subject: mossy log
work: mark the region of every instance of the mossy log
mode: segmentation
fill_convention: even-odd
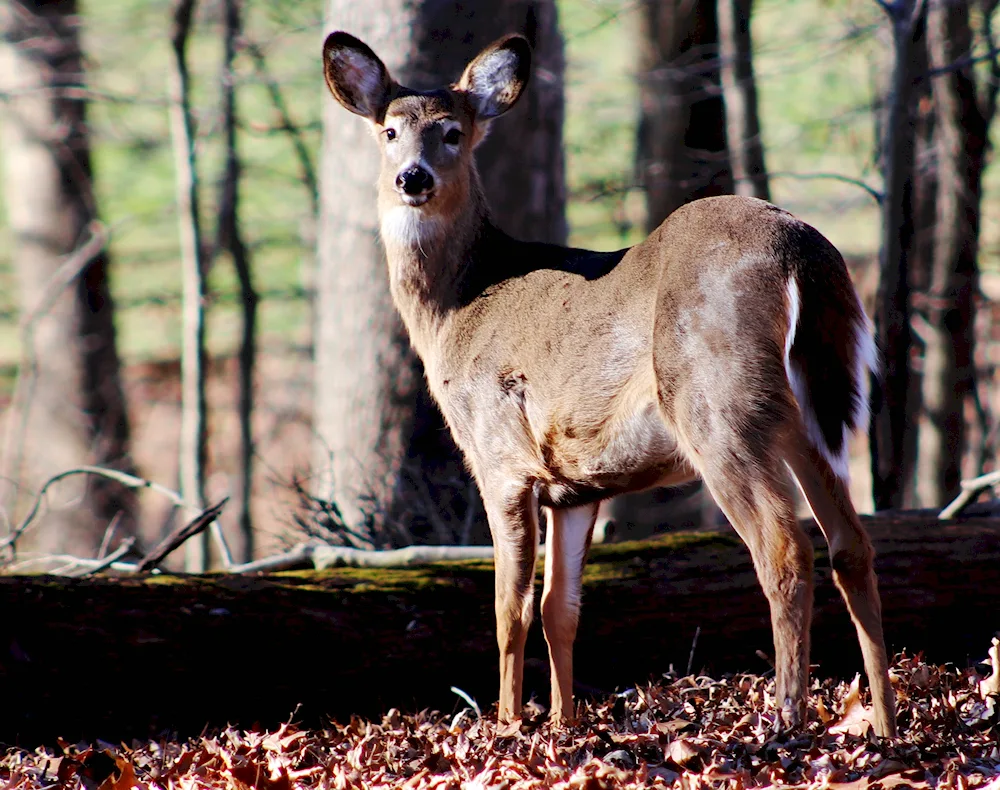
[[[194,735],[206,726],[274,724],[293,715],[308,723],[358,714],[375,717],[389,708],[451,710],[464,704],[448,688],[457,685],[487,708],[496,699],[497,663],[494,635],[492,563],[471,561],[397,570],[341,569],[252,577],[225,575],[69,579],[50,577],[0,577],[0,605],[5,613],[0,655],[0,741],[27,745],[55,739],[147,737],[166,731]],[[652,541],[594,547],[585,577],[584,607],[576,651],[576,676],[582,692],[611,691],[687,665],[695,632],[700,629],[692,669],[714,674],[769,669],[757,652],[772,653],[768,611],[745,548],[730,533],[670,534]],[[889,650],[923,651],[933,661],[963,664],[983,659],[1000,621],[1000,520],[879,519],[867,521],[879,554],[877,559]],[[862,668],[853,628],[833,585],[825,546],[817,541],[817,581],[812,656],[818,676],[848,676]],[[548,699],[545,647],[537,621],[528,644],[527,691]]]

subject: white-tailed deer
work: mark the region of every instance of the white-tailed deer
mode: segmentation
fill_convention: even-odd
[[[531,53],[525,38],[510,35],[482,51],[453,86],[423,93],[398,85],[369,46],[345,32],[334,32],[324,42],[325,81],[337,102],[369,121],[382,155],[377,205],[393,297],[426,370],[429,385],[477,481],[486,509],[495,547],[497,632],[500,655],[499,719],[508,723],[521,715],[524,643],[532,615],[539,504],[549,518],[541,611],[552,674],[551,718],[557,723],[572,718],[572,652],[580,604],[581,576],[599,502],[618,493],[679,483],[700,475],[748,548],[770,606],[776,654],[776,728],[797,726],[805,719],[814,549],[796,521],[788,470],[799,484],[829,544],[835,579],[856,626],[874,702],[875,732],[884,737],[895,735],[894,696],[889,682],[871,545],[851,503],[846,482],[847,437],[867,419],[867,381],[876,356],[869,325],[839,253],[819,232],[765,201],[736,197],[705,198],[679,209],[642,243],[628,250],[601,253],[511,239],[493,224],[472,155],[492,120],[512,108],[527,84]]]

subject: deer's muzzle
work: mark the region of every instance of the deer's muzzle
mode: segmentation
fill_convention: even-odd
[[[414,165],[400,172],[396,177],[395,184],[397,190],[406,202],[412,205],[420,205],[428,199],[434,187],[434,179],[431,173],[419,165]]]

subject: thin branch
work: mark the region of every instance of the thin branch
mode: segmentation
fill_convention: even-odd
[[[1000,471],[995,471],[970,480],[964,480],[960,483],[962,491],[951,503],[941,510],[938,518],[944,520],[956,517],[984,491],[1000,484]]]
[[[56,483],[71,476],[83,474],[101,476],[115,481],[131,489],[149,489],[168,497],[177,506],[196,511],[200,509],[184,500],[179,493],[154,482],[117,470],[94,466],[81,466],[61,472],[49,478],[38,491],[30,510],[14,531],[0,542],[0,548],[16,548],[16,543],[33,522],[39,511],[43,500],[49,488]]]
[[[787,172],[773,172],[769,174],[770,179],[785,178],[797,180],[832,180],[855,186],[866,192],[880,206],[884,198],[884,194],[862,180],[848,176],[834,173],[797,173]]]
[[[105,558],[110,548],[111,541],[112,541],[122,518],[122,514],[119,510],[112,519],[106,529],[97,555],[97,559],[101,559]]]
[[[309,193],[312,216],[318,216],[318,181],[308,147],[305,142],[301,129],[293,120],[280,87],[268,71],[264,52],[258,44],[244,39],[243,47],[253,60],[255,68],[269,94],[272,103],[281,120],[281,125],[278,129],[288,134],[297,158],[302,175],[302,180],[305,184]]]
[[[80,576],[101,570],[110,569],[124,573],[134,573],[138,570],[135,563],[121,562],[119,557],[109,562],[110,557],[102,560],[83,558],[70,555],[40,555],[29,558],[5,568],[6,573],[22,573],[26,570],[37,570],[40,563],[47,563],[60,562],[62,565],[48,572],[54,575],[69,576]],[[127,554],[131,547],[126,540],[123,552],[121,548],[114,553],[121,551],[121,555]]]
[[[188,523],[175,530],[144,556],[138,565],[138,571],[144,571],[151,570],[167,556],[191,538],[203,532],[214,523],[230,498],[226,497],[216,504],[204,510]],[[231,566],[231,562],[226,564]]]
[[[78,560],[79,564],[83,566],[81,570],[65,574],[73,577],[86,576],[112,567],[130,551],[135,543],[135,537],[129,537],[121,543],[117,549],[106,557],[97,559],[93,564],[87,560]]]

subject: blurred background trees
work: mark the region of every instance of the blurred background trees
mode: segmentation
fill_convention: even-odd
[[[16,288],[23,349],[7,349],[26,356],[16,393],[8,385],[0,502],[10,520],[29,493],[57,472],[87,463],[130,468],[129,420],[121,384],[112,299],[108,281],[110,262],[93,185],[80,15],[75,0],[40,3],[11,1],[0,10],[0,152],[3,162],[7,233],[7,283]],[[135,531],[135,498],[105,480],[67,483],[59,495],[74,504],[51,514],[34,534],[39,550],[94,553],[111,521],[117,519],[122,538]]]
[[[204,498],[233,493],[245,506],[228,508],[221,523],[239,559],[310,534],[360,547],[487,540],[477,496],[423,385],[422,374],[389,301],[374,212],[375,149],[362,122],[331,106],[320,79],[319,45],[326,30],[343,26],[368,41],[403,82],[423,87],[448,82],[487,41],[515,29],[537,45],[530,94],[482,145],[479,161],[500,225],[517,236],[608,249],[634,243],[676,207],[700,196],[733,192],[770,198],[818,227],[844,252],[878,326],[886,370],[876,392],[872,454],[864,438],[852,450],[854,493],[860,507],[940,506],[956,493],[960,479],[995,468],[995,322],[998,173],[991,165],[990,142],[999,79],[993,27],[997,0],[829,0],[819,6],[799,0],[492,0],[478,4],[249,0],[93,4],[0,2],[0,179],[0,406],[3,410],[2,514],[15,523],[45,478],[88,462],[130,470],[175,488],[180,480],[182,266],[170,125],[171,19],[183,5],[192,11],[187,41],[194,218],[203,229],[194,243],[206,292],[188,303],[204,309]],[[115,542],[137,530],[147,544],[172,525],[173,507],[147,492],[133,498],[105,480],[55,487],[30,537],[36,550],[95,554],[116,516]],[[614,517],[660,529],[665,510],[611,508]]]

